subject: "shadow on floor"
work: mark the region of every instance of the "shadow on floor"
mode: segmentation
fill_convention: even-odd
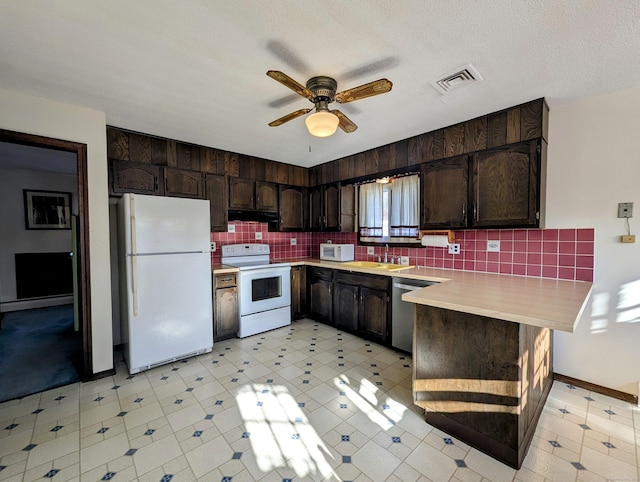
[[[82,340],[79,332],[74,331],[73,322],[73,305],[58,306],[11,312],[6,313],[2,319],[2,328],[0,332],[0,402],[17,398],[71,383],[80,380],[82,357]]]

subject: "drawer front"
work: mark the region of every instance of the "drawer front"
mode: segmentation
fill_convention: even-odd
[[[228,274],[214,275],[214,289],[221,288],[232,287],[237,285],[236,273],[230,273]]]
[[[367,287],[372,289],[385,290],[389,289],[390,278],[387,276],[373,275],[363,274],[352,272],[348,272],[337,270],[335,280],[342,283]]]

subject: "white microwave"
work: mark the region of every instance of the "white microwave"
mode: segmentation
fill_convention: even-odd
[[[336,244],[322,243],[320,246],[320,260],[337,261],[354,261],[354,244]]]

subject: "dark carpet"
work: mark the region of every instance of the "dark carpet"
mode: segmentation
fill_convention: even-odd
[[[2,319],[0,333],[0,401],[10,400],[71,383],[80,380],[82,356],[82,343],[80,334],[73,329],[73,304],[53,307],[33,309],[6,313]]]

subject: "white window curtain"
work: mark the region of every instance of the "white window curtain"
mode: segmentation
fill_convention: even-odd
[[[379,236],[382,234],[383,220],[383,185],[375,182],[360,185],[359,200],[360,227],[361,232],[365,232],[369,235],[375,235]]]
[[[420,188],[418,175],[412,175],[392,180],[391,199],[390,226],[392,231],[392,235],[400,236],[413,235],[413,231],[419,227],[419,196]]]

